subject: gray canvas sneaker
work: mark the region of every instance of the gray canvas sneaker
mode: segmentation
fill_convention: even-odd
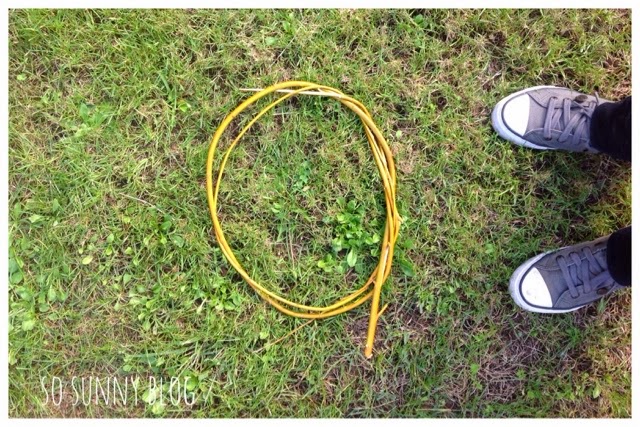
[[[500,101],[494,108],[492,114],[492,124],[495,130],[501,137],[518,145],[530,148],[544,150],[564,150],[576,152],[599,152],[590,145],[590,129],[591,117],[596,106],[609,101],[594,96],[583,94],[564,88],[552,86],[537,86],[514,93]]]
[[[576,310],[607,295],[624,287],[616,282],[611,276],[607,264],[607,244],[609,236],[538,255],[528,260],[519,267],[513,274],[510,281],[510,292],[516,304],[528,311],[543,313],[561,313]]]

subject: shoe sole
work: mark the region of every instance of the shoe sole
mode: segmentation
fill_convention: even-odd
[[[494,108],[491,116],[493,129],[503,138],[517,145],[528,148],[540,150],[557,150],[553,148],[541,146],[527,141],[518,135],[512,132],[504,122],[502,118],[502,111],[504,106],[507,102],[515,97],[531,91],[533,90],[545,88],[556,88],[556,86],[551,86],[544,85],[540,86],[537,86],[525,89],[510,95],[498,102]]]
[[[548,314],[565,313],[577,310],[585,306],[584,305],[570,309],[553,309],[551,308],[547,309],[531,305],[525,300],[520,291],[520,284],[525,274],[529,271],[530,267],[543,257],[548,254],[555,251],[549,251],[538,255],[528,260],[515,270],[511,277],[509,285],[509,291],[513,300],[517,305],[525,310],[532,312]]]

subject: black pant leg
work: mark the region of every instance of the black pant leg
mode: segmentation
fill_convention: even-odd
[[[600,151],[618,159],[627,161],[631,161],[631,97],[627,97],[623,101],[602,104],[596,107],[592,115],[590,131],[591,145]]]
[[[610,237],[607,246],[607,262],[610,273],[615,281],[624,286],[631,286],[631,226],[616,231]]]

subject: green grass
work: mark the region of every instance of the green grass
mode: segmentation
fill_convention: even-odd
[[[509,93],[532,85],[557,84],[616,100],[631,93],[631,12],[610,10],[220,11],[14,10],[9,14],[9,218],[10,278],[9,291],[9,415],[16,417],[144,417],[627,417],[631,415],[631,292],[625,291],[571,314],[552,316],[523,312],[514,305],[507,291],[510,274],[523,261],[541,251],[600,237],[631,223],[631,167],[606,157],[532,151],[516,147],[493,134],[488,116],[494,104]],[[391,305],[380,320],[374,357],[368,361],[362,355],[369,306],[310,325],[272,345],[304,322],[281,314],[261,300],[226,262],[215,242],[206,203],[204,167],[209,138],[226,114],[246,96],[238,88],[259,87],[290,79],[309,80],[342,89],[367,105],[393,149],[399,173],[398,200],[403,222],[393,271],[382,298]],[[377,245],[373,242],[384,226],[382,188],[358,118],[330,100],[300,97],[269,113],[242,141],[226,170],[220,198],[222,226],[237,256],[254,278],[302,302],[322,304],[359,286],[376,264]],[[46,400],[40,378],[133,376],[189,378],[189,387],[201,398],[194,404],[73,405],[73,395],[65,394],[61,406]],[[357,257],[350,269],[346,249],[336,252],[334,238]]]

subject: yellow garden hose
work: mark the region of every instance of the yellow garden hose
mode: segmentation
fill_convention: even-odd
[[[383,136],[374,123],[370,113],[361,102],[333,88],[303,81],[290,81],[277,84],[261,90],[244,101],[231,112],[221,123],[212,138],[208,153],[206,171],[208,204],[217,241],[226,258],[250,286],[264,299],[283,313],[300,318],[313,319],[325,318],[346,312],[372,299],[367,338],[364,354],[368,359],[372,356],[377,320],[386,307],[379,311],[381,289],[391,270],[394,247],[398,234],[401,220],[396,205],[396,173],[392,154]],[[226,240],[217,215],[217,201],[224,168],[233,149],[242,137],[258,119],[275,106],[287,99],[298,94],[303,94],[335,98],[358,115],[361,120],[383,183],[386,205],[386,222],[384,236],[381,242],[381,256],[376,268],[363,286],[354,292],[325,307],[308,306],[291,301],[270,291],[252,279],[240,264]],[[287,93],[264,108],[242,129],[229,146],[222,159],[219,169],[215,186],[213,184],[213,166],[215,153],[221,136],[232,120],[248,107],[265,96],[274,92]]]

